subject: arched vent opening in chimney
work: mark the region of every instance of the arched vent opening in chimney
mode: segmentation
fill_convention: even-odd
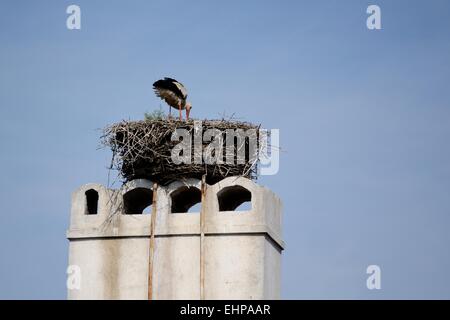
[[[124,213],[129,215],[142,214],[150,214],[153,200],[153,190],[146,188],[136,188],[127,192],[123,195],[124,207]]]
[[[171,193],[171,213],[179,213],[198,212],[200,211],[201,195],[201,191],[196,187],[192,187],[184,186],[179,188]]]
[[[251,199],[252,199],[250,191],[243,187],[238,185],[226,187],[219,191],[217,195],[218,199],[219,207],[219,211],[247,211],[252,209]]]
[[[98,202],[99,196],[97,191],[93,189],[90,189],[85,192],[86,200],[86,214],[89,215],[96,215],[98,211]]]

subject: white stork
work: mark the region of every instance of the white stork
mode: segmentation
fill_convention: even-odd
[[[155,91],[156,95],[166,102],[169,106],[169,117],[171,114],[171,107],[175,108],[179,110],[179,117],[182,121],[182,114],[181,110],[186,110],[186,120],[189,120],[190,111],[192,107],[190,103],[186,101],[187,97],[187,91],[185,87],[181,83],[174,79],[165,77],[166,78],[154,82],[153,87]]]

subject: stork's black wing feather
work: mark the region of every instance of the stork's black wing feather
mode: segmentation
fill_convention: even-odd
[[[181,83],[175,79],[169,77],[165,77],[164,80],[171,81],[172,82],[176,82]]]
[[[184,86],[176,80],[171,78],[164,78],[164,79],[156,81],[153,85],[155,89],[164,89],[172,91],[177,96],[182,99],[186,99],[187,95],[182,91],[180,89],[177,85],[176,83],[181,84],[179,85]]]

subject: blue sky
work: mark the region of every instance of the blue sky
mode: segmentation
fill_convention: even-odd
[[[450,195],[450,10],[450,3],[445,0],[421,1],[143,1],[0,1],[0,169],[0,298],[64,299],[68,243],[64,235],[68,226],[71,191],[88,182],[107,183],[109,150],[99,150],[99,128],[122,119],[141,119],[144,113],[162,105],[152,92],[151,83],[164,76],[174,76],[188,87],[193,105],[192,116],[200,118],[216,118],[225,114],[280,129],[282,153],[279,174],[258,180],[279,195],[284,202],[284,236],[287,246],[283,256],[282,297],[288,299],[318,298],[333,299],[450,298]],[[80,5],[82,13],[82,30],[71,31],[66,28],[66,7],[71,4]],[[379,4],[382,14],[382,30],[371,31],[366,28],[366,9],[369,4]],[[366,267],[372,264],[381,266],[382,290],[366,289]]]

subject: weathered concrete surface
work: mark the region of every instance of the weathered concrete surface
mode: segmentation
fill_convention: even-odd
[[[284,246],[282,239],[282,205],[278,197],[269,190],[245,178],[229,177],[213,185],[207,185],[204,207],[205,220],[204,235],[204,289],[206,299],[278,299],[280,295],[281,253]],[[67,235],[70,242],[69,265],[78,265],[81,271],[81,289],[68,290],[68,299],[148,299],[149,244],[151,214],[124,214],[124,195],[133,190],[152,189],[152,182],[145,180],[135,180],[118,190],[111,190],[97,184],[86,184],[73,193],[72,200],[71,223]],[[166,187],[158,187],[157,192],[153,278],[153,299],[200,299],[200,232],[200,213],[171,213],[171,193],[185,186],[200,188],[201,181],[194,179],[184,182],[175,182]],[[242,186],[251,193],[252,209],[247,211],[219,211],[218,193],[226,187]],[[98,192],[98,209],[96,215],[88,215],[85,191],[94,190]]]

